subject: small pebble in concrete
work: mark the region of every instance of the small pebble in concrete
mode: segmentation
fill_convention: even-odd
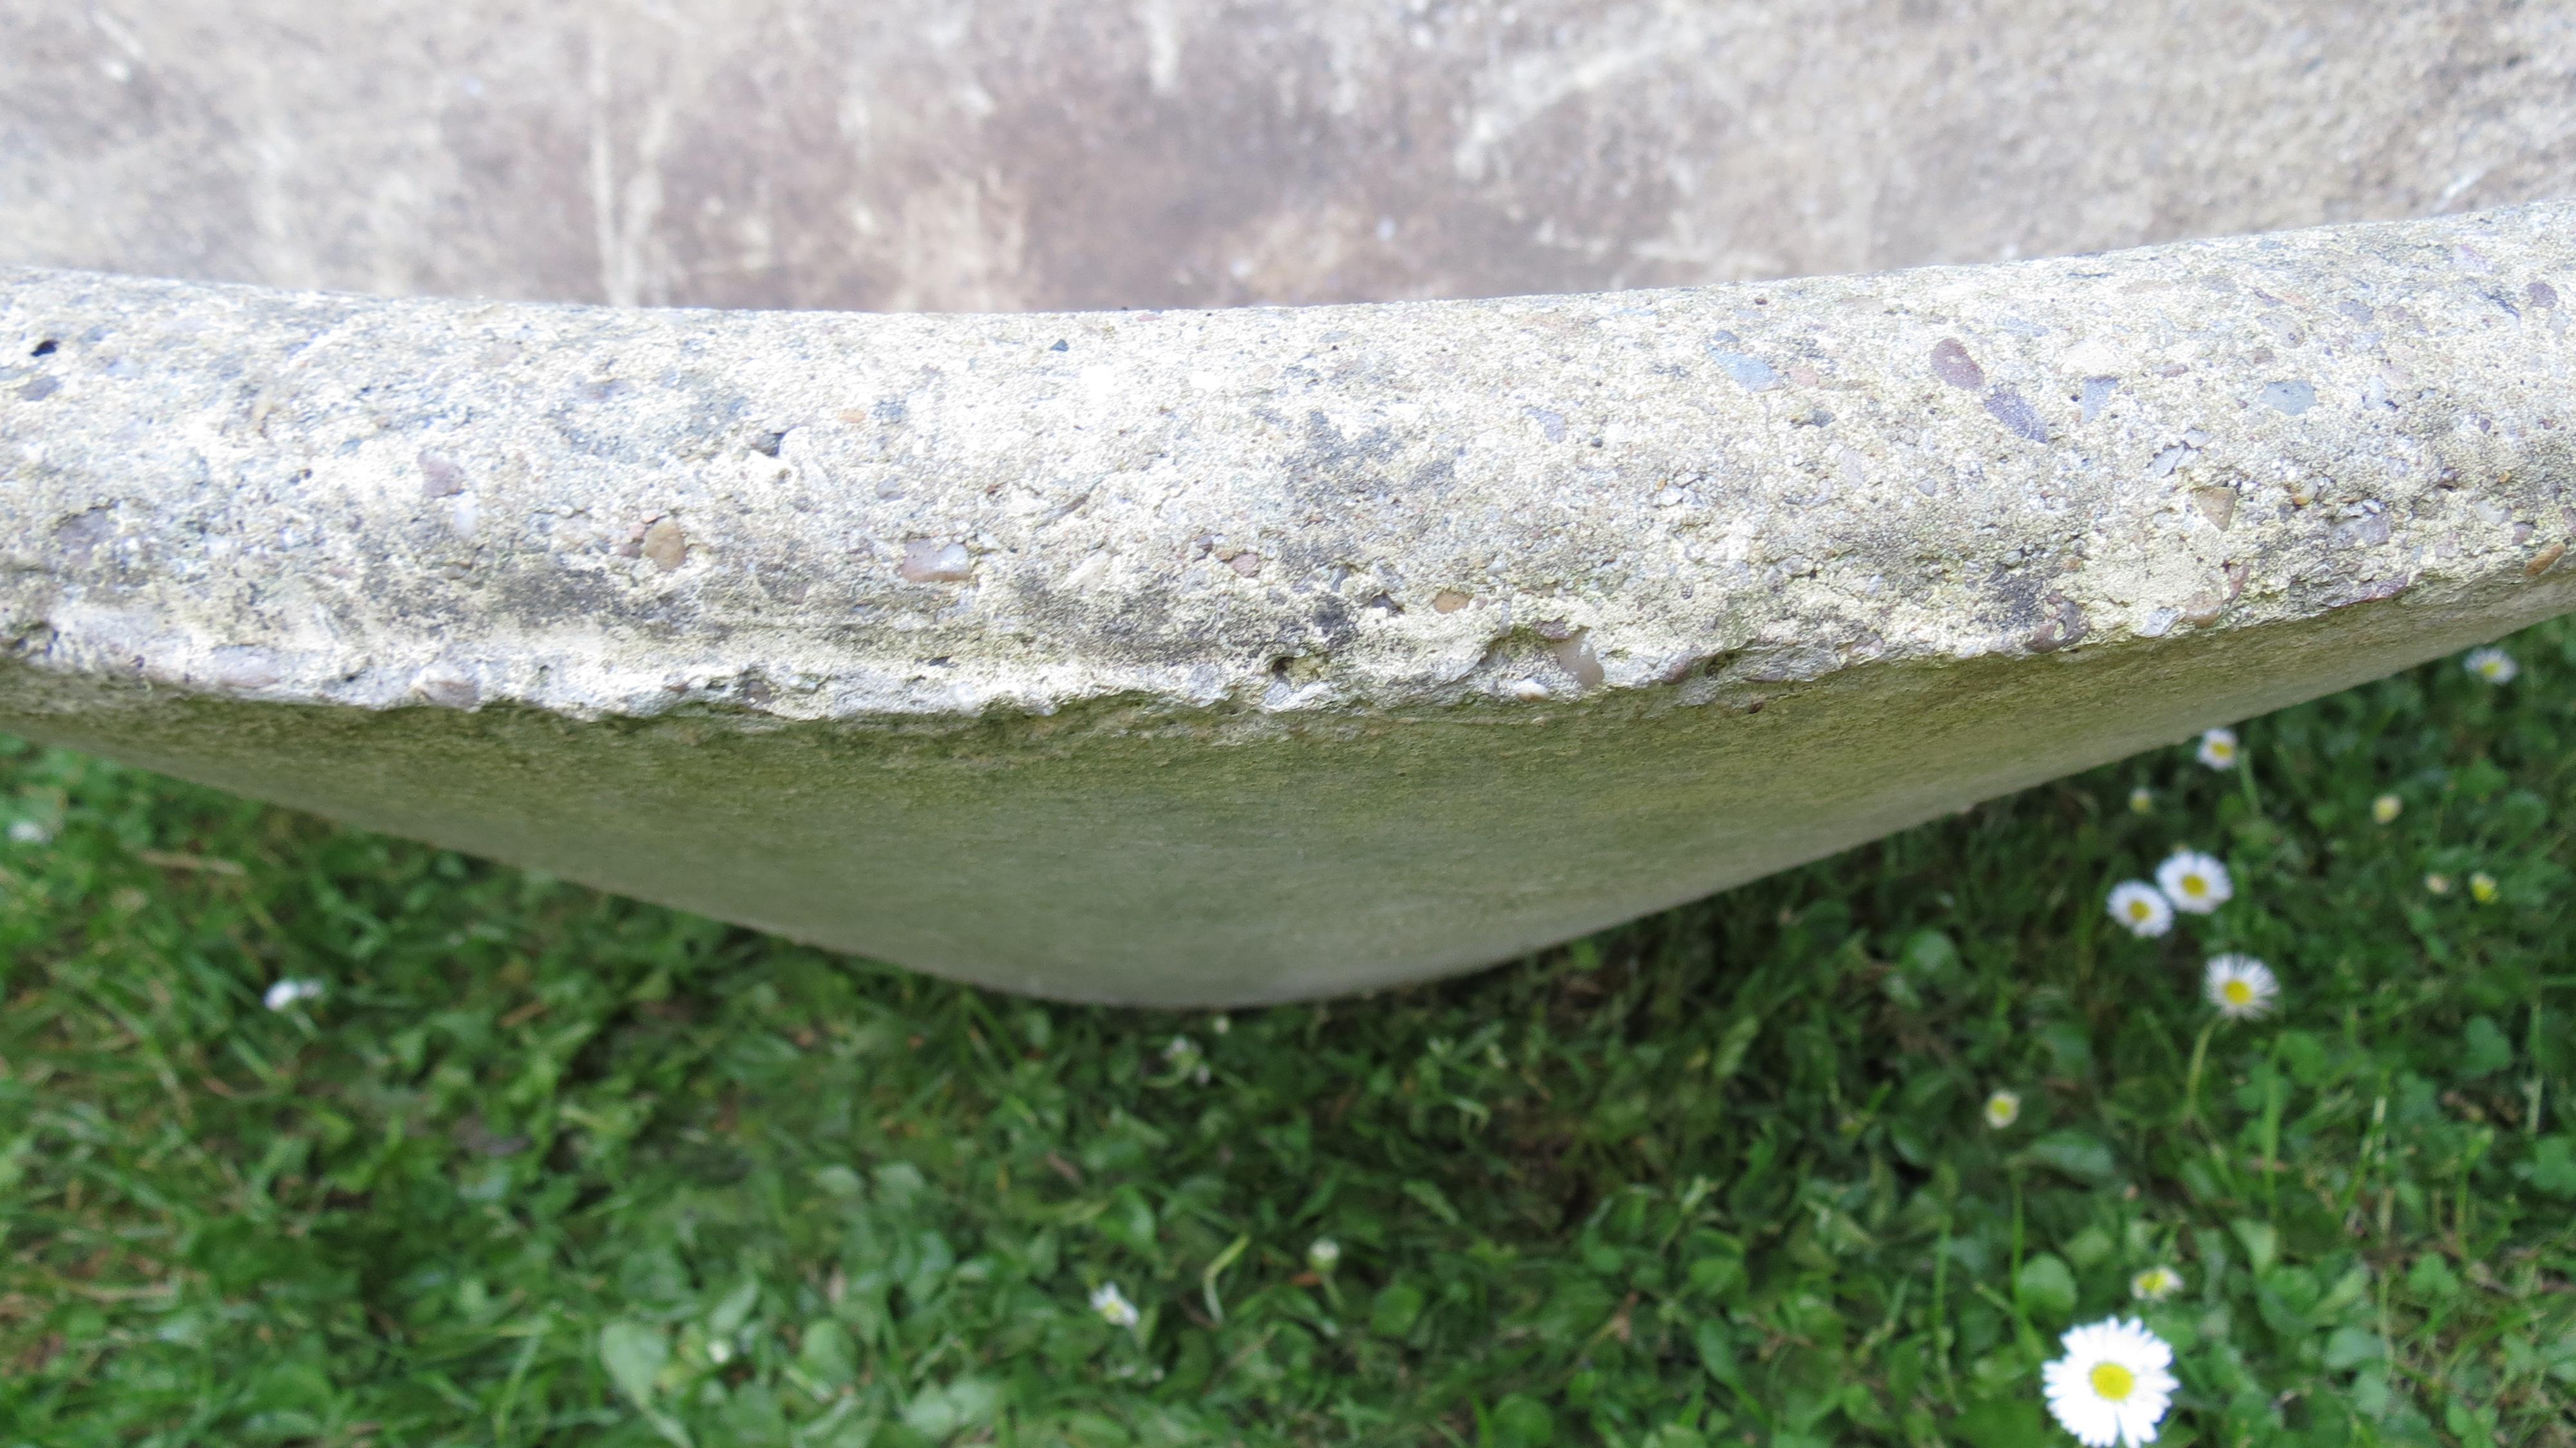
[[[1707,346],[1710,355],[1733,380],[1750,390],[1767,390],[1781,385],[1781,377],[1766,361],[1735,349],[1741,340],[1731,331],[1716,332]]]
[[[674,520],[664,518],[648,526],[641,544],[641,554],[664,572],[676,571],[686,559],[687,543],[684,531]]]
[[[2313,385],[2305,380],[2288,380],[2268,383],[2262,390],[2262,399],[2266,404],[2287,415],[2295,416],[2304,413],[2314,406],[2316,397]]]
[[[2089,423],[2099,417],[2119,385],[2119,378],[2107,376],[2085,378],[2080,395],[2081,421]]]
[[[426,500],[457,495],[465,489],[465,476],[461,468],[448,457],[433,451],[423,450],[416,457],[423,476],[422,495]]]
[[[2191,494],[2196,507],[2214,526],[2222,530],[2228,528],[2235,514],[2238,494],[2231,488],[2220,486],[2194,488]]]
[[[908,582],[959,582],[971,577],[973,557],[962,544],[932,539],[919,539],[908,543],[899,574]]]
[[[472,674],[459,666],[447,663],[434,663],[423,668],[414,676],[412,690],[431,703],[454,709],[473,709],[480,701],[479,683]]]
[[[215,683],[227,689],[252,690],[263,689],[275,684],[284,674],[274,656],[261,649],[236,647],[217,650],[210,662],[209,674]]]
[[[2009,430],[2030,441],[2045,443],[2048,439],[2048,429],[2031,405],[2014,389],[2000,385],[1987,391],[1982,399],[1986,410]]]
[[[1983,370],[1968,353],[1963,343],[1954,338],[1944,338],[1930,350],[1930,363],[1934,374],[1949,385],[1969,389],[1981,388],[1984,382]]]
[[[1552,645],[1550,652],[1558,664],[1568,672],[1582,689],[1588,690],[1600,687],[1605,679],[1604,670],[1585,635],[1578,630]]]

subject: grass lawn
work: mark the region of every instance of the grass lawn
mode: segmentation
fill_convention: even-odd
[[[2521,677],[2495,686],[2448,661],[2242,726],[2244,768],[2219,773],[2179,746],[2058,783],[1497,970],[1375,998],[1216,1015],[1054,1007],[956,986],[0,739],[0,1139],[0,1444],[1625,1444],[2072,1444],[2043,1414],[2038,1372],[2068,1325],[2134,1311],[2175,1347],[2181,1395],[2158,1443],[2576,1445],[2576,923],[2568,912],[2576,762],[2576,629],[2551,624],[2508,641]],[[2146,940],[2108,917],[2105,893],[2187,844],[2225,858],[2235,899]],[[2222,1022],[2200,991],[2203,960],[2225,950],[2268,960],[2284,988],[2268,1018]],[[1104,1322],[1089,1294],[1112,1283],[1142,1314],[1132,1330]],[[2133,1274],[2174,1266],[2179,1293],[2137,1304]],[[272,983],[308,977],[324,992],[269,1010]],[[1986,1124],[1993,1090],[2019,1093],[2017,1121]]]

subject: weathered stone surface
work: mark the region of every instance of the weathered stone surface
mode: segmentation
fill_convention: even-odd
[[[0,726],[838,946],[1016,989],[1105,999],[1236,1002],[1351,989],[1480,963],[1798,861],[1998,792],[2376,674],[2576,605],[2566,573],[2576,206],[2547,204],[2060,259],[1672,290],[1301,308],[954,316],[656,310],[319,294],[20,267],[0,283]],[[1069,79],[1112,64],[1121,13],[985,6],[944,42],[945,7],[903,6],[856,88],[862,144],[783,129],[741,166],[812,179],[801,233],[737,275],[688,250],[724,154],[817,100],[816,54],[671,25],[649,202],[619,178],[636,18],[523,19],[525,46],[395,54],[485,13],[423,7],[346,38],[386,57],[380,72],[298,60],[287,38],[333,36],[336,9],[243,6],[231,40],[174,17],[116,39],[84,9],[0,19],[0,97],[61,105],[0,141],[0,260],[522,294],[870,302],[1241,298],[1130,266],[1196,266],[1241,178],[1136,139],[1187,133],[1189,88],[1313,43],[1348,105],[1279,89],[1326,169],[1281,193],[1278,296],[1496,289],[1525,274],[1517,240],[1472,241],[1479,206],[1629,229],[1617,246],[1565,245],[1543,285],[1650,279],[1647,209],[1591,203],[1610,176],[1672,179],[1603,139],[1659,118],[1682,158],[1727,128],[1802,155],[1790,118],[1830,110],[1795,63],[1748,91],[1783,41],[1721,6],[1659,30],[1624,9],[1564,15],[1554,53],[1505,20],[1359,6],[1145,18],[1138,87],[1084,91]],[[2194,226],[2420,210],[2490,182],[2416,189],[2471,142],[2426,140],[2416,111],[2473,110],[2509,185],[2563,181],[2566,143],[2531,119],[2576,42],[2534,30],[2512,64],[2439,66],[2382,43],[2299,70],[2314,37],[2254,44],[2286,67],[2250,94],[2178,71],[2168,94],[2061,88],[2111,63],[2035,43],[2013,22],[2074,7],[1991,6],[1982,49],[1938,63],[1868,37],[1909,7],[1842,5],[1809,17],[1902,99],[1992,119],[2029,154],[1904,132],[2017,219],[1977,231],[1959,183],[1924,189],[1930,233],[1841,254],[1778,243],[1783,266],[2057,247]],[[891,208],[998,165],[1039,128],[958,127],[956,169],[895,166],[872,126],[910,127],[963,77],[999,98],[1053,95],[1063,131],[1141,147],[1148,191],[992,264],[1023,291],[941,292],[939,247],[807,267],[854,194]],[[1371,271],[1334,237],[1382,184],[1454,230]],[[365,159],[404,197],[458,193],[495,203],[356,227],[332,187]],[[552,166],[592,105],[591,234],[513,189]],[[321,160],[202,215],[187,200],[280,134]],[[2161,120],[2170,143],[2106,159],[2057,150],[2074,113]],[[1788,237],[1851,172],[1825,170],[1731,222]],[[2373,18],[2459,48],[2504,44],[2459,6]],[[1257,98],[1218,113],[1256,161],[1275,116]],[[64,190],[82,148],[117,184],[87,214]],[[379,92],[437,125],[334,127]],[[2109,8],[2100,25],[2169,60],[2227,29],[2145,40]],[[986,244],[1009,228],[968,208],[921,225]],[[2225,125],[2272,115],[2286,171]],[[220,84],[254,46],[274,59],[262,85]],[[1037,63],[1002,15],[1067,40]],[[1687,275],[1774,269],[1719,247]],[[153,251],[152,219],[203,242],[193,256]],[[444,86],[516,121],[487,134]],[[1577,148],[1540,178],[1534,134]],[[1551,52],[1585,81],[1513,68]],[[782,3],[739,33],[815,18]],[[2340,8],[2287,6],[2332,35]],[[2217,208],[2160,212],[2169,186]]]
[[[2110,0],[622,0],[201,0],[160,4],[22,0],[0,11],[0,260],[314,288],[627,304],[964,310],[1211,306],[1607,290],[2051,255],[2166,240],[2475,209],[2576,193],[2576,34],[2561,4],[2478,0],[2269,0],[2263,5]]]

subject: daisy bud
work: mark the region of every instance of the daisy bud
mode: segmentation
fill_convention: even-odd
[[[1114,1283],[1106,1283],[1090,1293],[1090,1309],[1114,1328],[1133,1329],[1141,1322],[1141,1314]]]
[[[283,1011],[304,1000],[317,999],[325,992],[322,981],[306,978],[283,978],[273,983],[263,995],[263,1005],[272,1012]]]
[[[2136,1273],[2131,1282],[2133,1296],[2140,1300],[2151,1302],[2163,1301],[2182,1289],[2184,1282],[2178,1271],[2171,1266],[2159,1264]]]

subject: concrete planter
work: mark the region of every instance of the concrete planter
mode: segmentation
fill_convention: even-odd
[[[2576,243],[2576,151],[2548,119],[2576,72],[2576,37],[2427,4],[2366,16],[2295,3],[2301,35],[2152,24],[2116,7],[1993,4],[1971,20],[1911,20],[1909,6],[1523,7],[1512,21],[1382,6],[881,6],[845,35],[822,4],[581,10],[504,27],[497,4],[366,11],[275,1],[225,18],[111,22],[68,3],[0,18],[0,258],[0,378],[0,727],[927,970],[1051,996],[1235,1003],[1360,989],[1478,964],[1724,886],[2022,785],[2397,668],[2569,608]],[[1984,265],[1563,295],[1201,310],[1210,304],[1656,284],[1972,257]],[[1991,257],[2467,204],[2491,209],[2022,262]],[[1146,307],[978,314],[656,309],[659,303]],[[348,289],[592,298],[619,306],[347,294]]]

